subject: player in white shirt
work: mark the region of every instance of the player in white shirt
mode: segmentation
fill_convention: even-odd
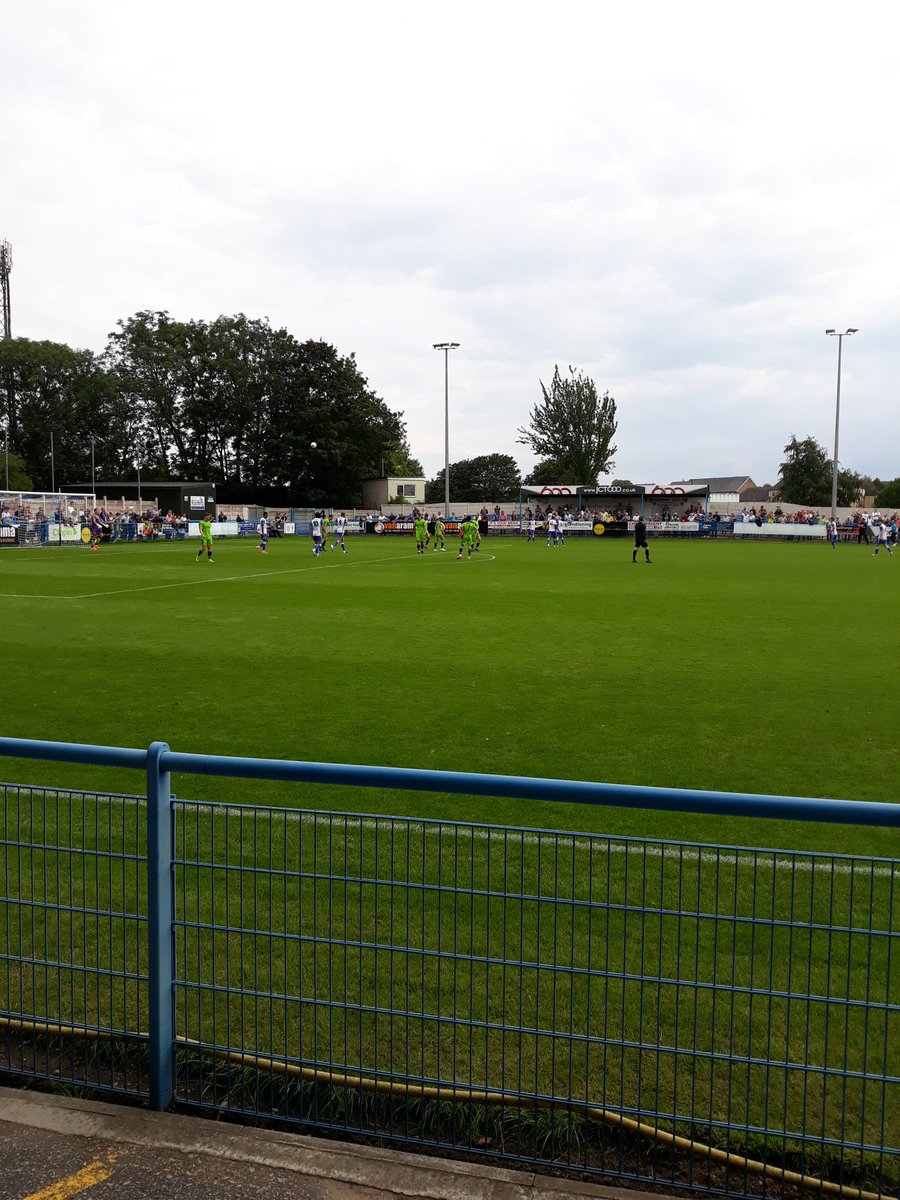
[[[528,528],[528,542],[536,542],[536,535],[537,523],[536,519],[532,516],[529,521]]]
[[[267,546],[269,538],[269,528],[268,513],[264,512],[263,516],[259,522],[257,528],[260,538],[260,542],[257,548],[260,553],[267,554]]]
[[[874,553],[876,557],[883,546],[888,551],[888,555],[892,557],[893,553],[889,540],[889,529],[885,522],[881,519],[876,528],[876,541]]]
[[[552,511],[547,514],[548,534],[547,546],[549,547],[552,544],[554,548],[558,548],[558,518]]]
[[[345,536],[347,525],[347,520],[345,512],[341,512],[339,516],[335,519],[335,531],[334,529],[335,541],[329,546],[333,552],[338,544],[345,555],[346,553]]]
[[[310,520],[310,530],[313,543],[313,555],[317,557],[320,555],[322,548],[322,537],[323,525],[322,518],[317,514]]]

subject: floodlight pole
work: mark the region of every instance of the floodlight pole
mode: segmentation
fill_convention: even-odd
[[[835,329],[829,329],[825,331],[827,336],[836,336],[838,341],[837,379],[836,396],[834,447],[832,477],[832,491],[831,514],[832,520],[836,520],[838,479],[838,456],[841,378],[842,340],[844,336],[851,336],[860,330],[854,328],[849,328],[843,333],[837,333]]]
[[[8,437],[8,428],[4,432],[5,467],[5,490],[9,492],[9,460]]]
[[[434,349],[444,351],[445,359],[445,494],[444,515],[447,520],[450,515],[449,438],[449,350],[459,348],[459,343],[450,342],[432,344]]]
[[[95,479],[95,438],[92,434],[91,439],[91,462],[92,484],[92,492],[96,494]]]
[[[52,430],[50,433],[50,446],[51,468],[51,493],[55,493],[55,467],[54,444],[54,436]]]

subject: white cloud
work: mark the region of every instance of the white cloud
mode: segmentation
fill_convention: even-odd
[[[890,124],[900,98],[883,4],[758,3],[748,10],[711,2],[559,5],[460,2],[449,11],[397,0],[304,6],[161,1],[147,10],[102,0],[19,3],[7,15],[0,67],[0,159],[4,164],[3,236],[14,243],[13,332],[100,348],[116,320],[142,308],[165,308],[182,317],[244,311],[353,352],[377,392],[406,415],[412,449],[431,473],[443,464],[443,364],[430,345],[446,338],[462,343],[451,359],[451,457],[501,451],[532,463],[515,436],[557,362],[582,368],[619,401],[618,473],[642,479],[747,471],[761,482],[772,480],[791,432],[832,445],[836,354],[825,327],[860,327],[843,358],[841,458],[845,465],[888,478],[899,474],[896,333],[900,268],[896,231],[900,178]]]

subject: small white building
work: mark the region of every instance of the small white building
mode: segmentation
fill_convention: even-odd
[[[692,485],[703,484],[709,488],[709,505],[712,510],[717,506],[741,503],[743,494],[747,491],[757,487],[752,478],[745,476],[733,476],[729,477],[716,477],[694,478],[686,480],[676,481],[676,485]]]
[[[424,503],[426,477],[402,477],[386,476],[362,481],[363,505],[366,509],[379,509],[392,504],[403,503],[411,506]]]

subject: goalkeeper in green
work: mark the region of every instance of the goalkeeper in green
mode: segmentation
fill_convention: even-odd
[[[198,522],[199,526],[200,548],[196,557],[198,561],[202,557],[205,549],[209,561],[212,561],[213,557],[211,528],[212,516],[210,513],[206,513],[203,519]]]
[[[424,554],[425,546],[428,538],[427,529],[427,519],[421,516],[416,518],[414,523],[417,553]]]

